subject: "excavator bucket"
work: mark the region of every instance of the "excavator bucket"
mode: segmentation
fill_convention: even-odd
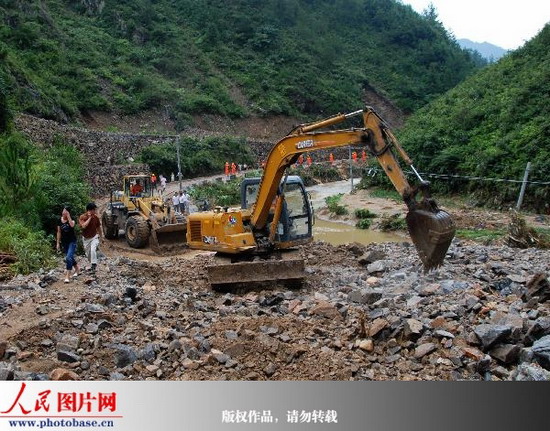
[[[429,199],[423,199],[417,206],[409,211],[406,217],[409,233],[426,271],[438,267],[442,264],[455,232],[455,225],[450,215],[446,212],[439,209],[433,200]]]
[[[176,245],[183,245],[186,241],[186,223],[176,223],[172,224],[167,224],[151,230],[150,244],[152,249],[157,253]]]
[[[259,259],[251,261],[240,261],[232,262],[231,257],[221,256],[216,255],[213,264],[207,267],[209,281],[213,289],[220,291],[228,291],[245,288],[245,289],[257,286],[265,287],[266,284],[280,283],[290,287],[300,287],[305,275],[305,267],[304,260],[292,254],[275,259]]]
[[[426,270],[430,270],[439,266],[443,263],[444,258],[454,236],[455,230],[454,224],[449,214],[441,209],[436,212],[416,209],[409,212],[406,217],[409,233]]]

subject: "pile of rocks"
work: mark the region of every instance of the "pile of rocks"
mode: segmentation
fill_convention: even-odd
[[[213,380],[330,380],[550,380],[550,324],[548,279],[550,251],[474,245],[454,241],[443,268],[424,274],[411,244],[350,245],[335,247],[318,242],[301,248],[308,272],[304,287],[297,290],[274,287],[221,294],[209,289],[205,268],[213,258],[204,254],[193,258],[173,257],[154,262],[138,261],[124,257],[110,258],[101,265],[98,279],[84,279],[70,309],[56,308],[63,293],[49,286],[24,289],[13,294],[19,302],[11,301],[4,317],[16,312],[26,295],[45,307],[36,307],[36,325],[0,343],[0,378],[29,378]]]

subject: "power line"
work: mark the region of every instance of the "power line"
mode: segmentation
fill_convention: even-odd
[[[461,175],[449,174],[443,174],[423,172],[419,172],[420,175],[426,177],[442,179],[460,179],[474,181],[497,182],[519,183],[523,183],[523,180],[511,179],[494,178],[490,177],[474,176]],[[550,186],[550,181],[526,181],[526,184],[531,185],[546,186]],[[377,174],[384,171],[380,168],[376,167],[370,167],[368,168],[362,168],[368,170],[367,176],[371,173]],[[415,176],[413,172],[409,170],[404,170],[404,174]],[[344,161],[348,160],[340,159]],[[321,163],[327,163],[326,161]]]

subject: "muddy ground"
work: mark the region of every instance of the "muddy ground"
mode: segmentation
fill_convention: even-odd
[[[442,268],[424,274],[413,246],[406,242],[379,244],[349,244],[335,247],[319,241],[299,249],[306,263],[307,276],[301,289],[293,289],[275,284],[227,293],[214,292],[209,286],[206,269],[213,255],[182,248],[165,257],[128,249],[121,241],[101,245],[103,255],[96,278],[84,273],[67,285],[62,282],[62,268],[26,276],[18,276],[0,287],[0,379],[173,380],[545,380],[550,378],[550,311],[547,300],[549,296],[550,250],[515,249],[498,242],[487,245],[454,239]],[[466,217],[457,217],[460,226],[494,223],[485,212],[470,211]],[[348,205],[372,205],[372,199],[360,193],[344,199]],[[379,203],[379,210],[393,211],[401,205],[390,201]],[[506,215],[493,213],[495,223],[505,223]]]

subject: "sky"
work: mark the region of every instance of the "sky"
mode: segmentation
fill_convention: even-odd
[[[550,19],[550,0],[413,0],[401,0],[402,4],[410,4],[416,12],[422,13],[431,2],[435,7],[440,21],[446,29],[452,32],[456,39],[466,38],[476,42],[488,42],[506,49],[516,49],[536,35]]]

